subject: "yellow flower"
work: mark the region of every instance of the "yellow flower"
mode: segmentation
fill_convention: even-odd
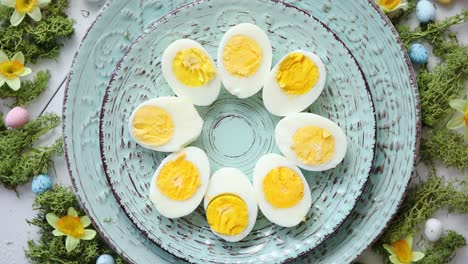
[[[413,240],[412,236],[408,236],[403,240],[399,240],[395,242],[390,245],[384,243],[383,247],[391,254],[389,258],[391,263],[396,264],[407,264],[421,260],[425,255],[421,252],[413,252],[411,249]]]
[[[399,9],[406,9],[407,7],[407,3],[401,0],[375,0],[377,4],[384,13],[389,13]]]
[[[24,56],[22,52],[16,53],[11,59],[0,50],[0,87],[5,83],[13,90],[17,91],[21,87],[20,78],[21,77],[28,75],[32,72],[31,69],[24,66]]]
[[[54,214],[50,213],[46,214],[46,220],[55,230],[52,232],[54,236],[67,236],[66,241],[66,248],[67,252],[71,252],[78,245],[80,240],[90,240],[94,238],[96,234],[96,230],[84,229],[91,224],[90,219],[86,215],[79,218],[75,209],[71,207],[68,210],[67,215],[60,218]]]
[[[41,21],[42,15],[40,9],[46,6],[50,3],[50,0],[1,0],[1,4],[10,7],[15,8],[15,11],[10,19],[10,23],[14,26],[19,25],[23,20],[27,13],[33,20],[37,21]]]
[[[454,129],[458,129],[464,127],[464,139],[465,143],[468,142],[468,100],[456,99],[449,101],[449,105],[456,110],[461,113],[463,114],[461,115],[457,115],[453,118],[447,123],[447,128],[454,130]]]

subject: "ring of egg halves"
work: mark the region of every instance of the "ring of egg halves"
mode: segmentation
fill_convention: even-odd
[[[178,151],[198,138],[202,131],[203,121],[194,106],[186,98],[172,97],[161,97],[149,100],[137,106],[129,118],[129,132],[131,137],[140,145],[149,149],[164,152],[171,152]]]
[[[227,91],[239,98],[247,98],[257,93],[263,86],[266,78],[271,69],[272,57],[272,49],[270,41],[267,35],[262,29],[255,25],[247,23],[241,23],[229,29],[223,36],[218,49],[217,58],[217,63],[220,76],[223,84]]]
[[[163,53],[161,63],[163,76],[170,87],[175,94],[180,97],[184,97],[188,99],[195,105],[204,106],[209,105],[215,101],[219,94],[221,86],[221,81],[214,62],[202,45],[195,41],[190,39],[180,39],[173,42],[167,47]]]

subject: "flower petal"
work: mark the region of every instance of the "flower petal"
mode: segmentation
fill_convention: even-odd
[[[462,115],[458,115],[456,116],[450,120],[449,121],[446,126],[447,126],[448,129],[457,129],[463,127],[465,125],[465,121],[463,116]]]
[[[39,0],[37,1],[38,7],[42,8],[47,6],[51,1],[49,0]]]
[[[7,55],[2,51],[0,49],[0,63],[5,61],[9,61],[9,59]]]
[[[32,18],[32,19],[36,21],[40,21],[42,17],[41,11],[40,11],[39,7],[35,7],[32,11],[27,14]]]
[[[89,240],[93,239],[96,235],[96,231],[94,230],[89,229],[85,229],[83,234],[81,238],[79,239],[85,240]]]
[[[420,260],[425,257],[424,253],[420,252],[413,252],[412,262],[416,262]]]
[[[384,249],[386,249],[388,253],[393,254],[391,255],[395,255],[396,253],[393,247],[394,246],[392,246],[388,244],[383,244]]]
[[[85,216],[80,217],[80,221],[83,226],[83,228],[84,228],[88,227],[91,223],[91,222],[88,216],[85,215]]]
[[[67,236],[66,241],[66,248],[67,252],[70,252],[74,250],[77,246],[80,240],[78,238],[70,237],[72,236]]]
[[[56,224],[59,219],[60,218],[56,215],[52,213],[48,213],[46,216],[46,219],[49,224],[55,229],[56,229]]]
[[[21,51],[17,53],[12,57],[13,58],[10,60],[14,61],[15,60],[19,62],[24,65],[25,57],[24,59],[24,55]]]
[[[408,235],[404,240],[406,241],[410,249],[412,248],[413,240],[413,239],[412,235]]]
[[[18,77],[10,80],[6,80],[7,85],[13,90],[16,91],[20,89],[21,85],[20,79]]]
[[[67,213],[67,215],[77,217],[78,215],[78,214],[74,208],[73,207],[69,207]]]
[[[18,75],[22,77],[23,77],[28,75],[32,73],[32,70],[30,68],[26,67],[24,67],[24,71],[20,74]]]
[[[67,235],[59,230],[56,229],[52,231],[52,234],[55,236],[62,236]]]
[[[16,3],[16,1],[14,0],[1,0],[1,4],[6,6],[14,8]]]
[[[2,78],[2,76],[0,76],[0,87],[2,87],[5,83],[6,82],[5,79]]]
[[[402,263],[401,263],[396,255],[391,255],[389,258],[391,263],[396,264],[404,264]]]
[[[464,113],[465,109],[468,108],[468,100],[456,99],[449,101],[449,105],[456,110],[462,113]]]
[[[20,13],[16,11],[14,11],[11,18],[10,17],[10,22],[12,26],[16,26],[20,24],[23,20],[25,16],[25,13]]]

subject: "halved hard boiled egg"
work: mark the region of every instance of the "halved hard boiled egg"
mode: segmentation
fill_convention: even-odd
[[[253,178],[253,186],[257,198],[258,206],[267,219],[276,224],[285,227],[290,227],[298,225],[302,221],[304,221],[312,203],[310,189],[308,184],[299,168],[291,161],[280,155],[271,153],[261,157],[255,166]]]
[[[178,152],[175,152],[167,156],[160,164],[150,184],[150,199],[160,214],[169,218],[178,218],[189,214],[195,210],[202,200],[209,182],[210,172],[210,166],[208,158],[206,154],[202,149],[195,147],[187,147]]]
[[[277,145],[279,149],[285,157],[293,161],[298,167],[311,171],[324,171],[336,167],[344,158],[347,148],[347,139],[343,130],[334,122],[324,117],[315,114],[307,113],[296,113],[287,116],[280,120],[275,129],[275,137]]]
[[[170,44],[163,53],[161,62],[162,66],[162,74],[174,93],[178,96],[187,98],[195,105],[205,106],[209,105],[215,101],[219,94],[221,86],[221,80],[218,75],[215,63],[206,50],[196,41],[189,39],[179,39]]]
[[[230,242],[236,242],[241,240],[247,236],[251,231],[255,223],[257,215],[257,201],[251,184],[243,172],[234,168],[221,168],[213,174],[210,180],[204,201],[204,206],[208,223],[214,234]]]
[[[224,35],[218,48],[217,61],[219,73],[225,88],[232,94],[240,98],[247,98],[257,93],[263,86],[266,78],[270,70],[272,61],[272,49],[270,41],[267,35],[262,29],[255,25],[247,23],[241,23],[229,29]]]
[[[301,112],[313,103],[320,95],[326,83],[326,69],[321,59],[314,53],[298,50],[285,55],[273,69],[268,76],[262,93],[264,105],[268,111],[277,116],[285,116],[292,113]]]
[[[149,100],[137,106],[131,115],[129,121],[129,131],[131,136],[137,143],[146,148],[153,150],[164,152],[172,152],[177,151],[197,139],[201,132],[203,124],[203,121],[195,108],[187,99],[175,97],[161,97]]]

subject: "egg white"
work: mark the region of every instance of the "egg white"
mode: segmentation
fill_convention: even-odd
[[[197,48],[203,50],[210,59],[211,62],[216,70],[216,64],[206,50],[202,46],[202,45],[195,41],[190,39],[179,39],[170,44],[163,53],[161,61],[162,72],[165,79],[174,93],[178,96],[187,98],[195,105],[204,106],[209,105],[217,99],[221,88],[221,80],[217,71],[214,79],[203,85],[198,87],[190,87],[180,82],[176,77],[173,71],[172,67],[175,56],[181,50],[191,48]]]
[[[160,214],[168,218],[175,218],[182,217],[191,213],[195,210],[202,200],[208,185],[210,176],[210,166],[208,158],[206,154],[202,149],[195,147],[187,147],[178,152],[173,153],[169,155],[164,159],[163,159],[151,181],[150,187],[149,198]],[[161,193],[157,185],[157,181],[161,169],[169,162],[177,158],[184,153],[186,154],[185,159],[193,163],[198,168],[201,185],[194,194],[193,196],[186,200],[180,201],[174,200]]]
[[[164,152],[171,152],[178,151],[198,138],[201,133],[203,121],[195,108],[187,99],[175,97],[161,97],[149,100],[137,106],[136,108],[132,113],[129,119],[129,132],[131,137],[140,145],[149,149]],[[172,138],[167,143],[158,146],[149,144],[141,141],[136,138],[133,133],[133,123],[136,111],[137,111],[144,106],[156,106],[165,110],[171,116],[174,126],[174,132]]]
[[[273,69],[269,74],[267,78],[262,93],[263,101],[267,110],[273,114],[279,116],[285,116],[292,113],[301,112],[313,103],[320,95],[326,83],[326,69],[321,59],[313,53],[300,50],[296,50],[291,53],[296,52],[302,53],[315,63],[317,65],[319,73],[319,77],[316,83],[310,91],[301,95],[289,95],[282,90],[275,77],[277,73],[280,64],[290,53],[284,56]]]
[[[248,208],[248,224],[244,231],[239,234],[231,236],[217,233],[210,227],[213,233],[218,236],[229,242],[236,242],[241,240],[247,236],[251,231],[255,224],[257,216],[257,202],[252,185],[244,173],[242,173],[239,169],[226,167],[220,169],[213,174],[210,180],[204,199],[204,205],[205,213],[210,201],[222,194],[234,194],[244,201]]]
[[[293,162],[278,154],[271,153],[263,156],[259,159],[255,167],[253,177],[253,187],[256,195],[259,208],[268,220],[278,225],[285,227],[292,227],[298,225],[305,217],[310,209],[312,202],[310,188],[300,169]],[[269,172],[278,167],[286,167],[291,169],[298,174],[304,186],[304,194],[301,200],[295,205],[289,208],[277,208],[273,206],[266,200],[263,188],[263,181],[265,177]]]
[[[247,23],[241,23],[229,29],[223,36],[218,49],[217,60],[219,73],[221,77],[224,87],[232,94],[240,98],[247,98],[257,93],[263,86],[266,78],[271,68],[272,58],[272,49],[270,41],[267,35],[262,29],[255,25]],[[223,52],[227,43],[232,37],[238,35],[244,35],[256,41],[262,50],[262,61],[257,71],[252,75],[245,78],[238,77],[231,74],[225,69],[223,61]]]
[[[310,171],[322,171],[334,168],[343,160],[347,150],[347,138],[342,128],[341,128],[334,122],[324,117],[315,114],[307,113],[294,113],[285,117],[279,121],[275,129],[275,137],[277,146],[283,155],[294,162],[298,166],[303,169]],[[293,137],[297,131],[299,129],[306,126],[312,126],[310,125],[321,127],[327,129],[334,138],[334,152],[332,158],[326,163],[319,165],[309,165],[305,164],[299,160],[291,148],[293,145]]]

